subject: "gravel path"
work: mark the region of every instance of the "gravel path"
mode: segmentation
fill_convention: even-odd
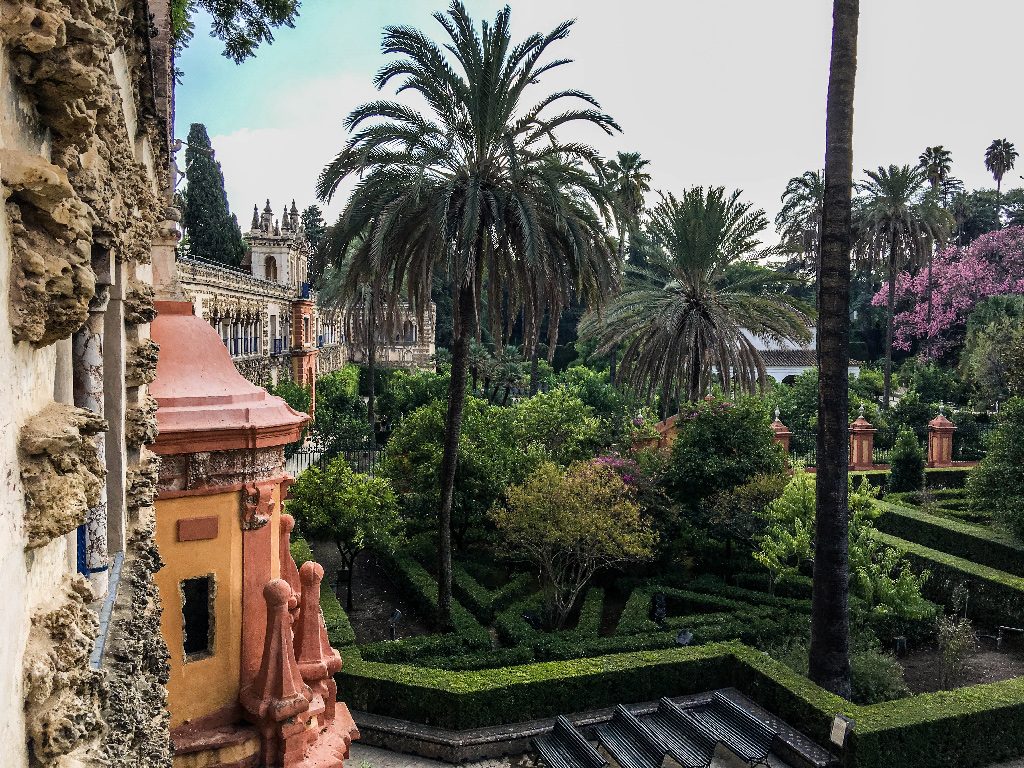
[[[452,768],[451,764],[420,757],[363,745],[356,742],[351,746],[350,759],[346,761],[346,768]],[[534,768],[535,764],[531,758],[523,755],[462,764],[461,768]]]

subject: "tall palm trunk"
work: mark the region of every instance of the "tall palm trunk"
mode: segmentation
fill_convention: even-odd
[[[819,374],[816,492],[816,525],[809,674],[812,680],[829,690],[848,697],[851,691],[849,653],[848,457],[848,399],[849,313],[851,230],[853,112],[859,8],[859,0],[834,0],[832,48],[826,115],[826,140],[821,261],[819,268],[820,292],[817,342]]]
[[[368,419],[371,435],[371,440],[376,444],[375,390],[376,380],[376,316],[374,303],[375,299],[372,292],[368,303],[370,308],[368,321],[366,325],[367,329],[367,360],[369,381],[367,406],[368,410]]]
[[[452,535],[451,526],[453,497],[461,427],[466,399],[466,382],[469,358],[469,344],[475,333],[475,307],[473,286],[464,284],[455,288],[453,325],[452,368],[448,396],[443,453],[440,472],[440,482],[441,492],[438,524],[439,528],[438,605],[440,619],[445,624],[450,623],[452,584]]]
[[[888,288],[887,292],[886,339],[884,378],[883,407],[886,411],[890,407],[892,371],[892,354],[894,315],[896,269],[897,238],[894,232],[891,236],[887,267],[887,280]]]

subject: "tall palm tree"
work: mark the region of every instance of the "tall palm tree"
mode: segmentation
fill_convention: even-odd
[[[886,346],[883,404],[888,409],[891,395],[892,344],[896,276],[899,268],[906,264],[917,265],[930,254],[935,242],[945,240],[953,225],[952,216],[938,205],[934,196],[925,194],[926,174],[922,167],[890,165],[866,172],[868,180],[859,186],[865,199],[862,224],[864,237],[875,247],[887,253],[887,313]]]
[[[997,215],[1000,211],[1001,182],[1006,172],[1013,170],[1018,154],[1014,145],[1006,139],[994,139],[985,152],[985,167],[992,174],[997,186]]]
[[[589,123],[610,134],[619,128],[592,97],[578,90],[556,91],[531,104],[525,101],[543,75],[569,61],[545,58],[550,47],[568,36],[573,23],[564,21],[547,34],[533,34],[517,44],[512,41],[508,6],[478,30],[462,3],[455,1],[446,13],[433,15],[447,36],[441,46],[416,28],[386,27],[382,51],[399,56],[382,67],[375,80],[379,90],[398,77],[401,91],[415,91],[428,105],[424,112],[393,101],[379,100],[358,107],[346,120],[352,134],[342,152],[323,170],[318,185],[319,198],[329,201],[345,178],[358,178],[339,225],[341,241],[358,236],[372,221],[369,248],[361,252],[368,271],[378,279],[388,301],[395,304],[403,293],[421,317],[429,305],[434,271],[446,271],[452,287],[453,323],[452,371],[439,482],[439,612],[445,621],[451,616],[451,509],[466,388],[469,341],[478,335],[478,317],[486,293],[493,339],[502,339],[502,309],[524,312],[532,341],[536,341],[540,312],[572,296],[599,304],[619,272],[602,221],[608,197],[593,171],[599,156],[583,143],[559,141],[559,129],[570,123]]]
[[[756,259],[763,254],[758,236],[769,224],[764,213],[739,200],[739,190],[727,195],[724,188],[695,188],[686,191],[680,200],[668,193],[652,211],[642,237],[635,238],[634,246],[642,257],[637,264],[626,264],[626,285],[602,315],[590,313],[580,322],[580,336],[596,340],[601,354],[616,346],[622,346],[621,380],[636,392],[650,398],[657,392],[664,417],[669,404],[684,396],[691,401],[698,400],[713,379],[725,389],[752,390],[766,382],[765,366],[750,334],[774,341],[809,340],[808,326],[814,310],[784,291],[796,279],[756,264]]]
[[[952,154],[941,145],[926,147],[919,157],[919,164],[925,172],[927,180],[936,193],[942,195],[945,181],[950,177],[952,164]]]
[[[616,159],[609,161],[604,168],[606,180],[612,192],[613,212],[617,227],[619,260],[625,262],[626,245],[628,236],[639,224],[639,217],[645,206],[645,194],[650,191],[651,175],[644,170],[650,163],[636,152],[618,152]],[[613,385],[616,379],[618,350],[614,347],[610,353],[610,380]]]
[[[815,555],[813,569],[812,620],[808,676],[826,689],[848,698],[851,693],[849,653],[848,464],[848,393],[850,260],[852,241],[853,141],[853,115],[860,0],[834,0],[830,71],[827,97],[821,256],[819,267],[819,304],[817,346],[819,377],[816,490]]]
[[[787,250],[801,254],[804,268],[810,266],[816,273],[819,256],[821,224],[824,196],[824,179],[821,171],[806,171],[801,176],[790,178],[781,197],[782,206],[775,218],[776,228]]]

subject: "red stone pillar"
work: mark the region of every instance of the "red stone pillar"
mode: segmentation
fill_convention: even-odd
[[[952,455],[953,445],[953,437],[956,427],[951,421],[947,419],[940,409],[939,415],[928,423],[928,467],[949,467],[953,465]]]
[[[874,435],[877,431],[864,416],[863,406],[861,406],[859,417],[850,425],[850,468],[856,470],[865,470],[873,468],[873,449]]]
[[[316,333],[313,301],[309,299],[298,299],[292,305],[292,347],[291,354],[293,379],[295,383],[310,390],[310,416],[315,415],[315,389],[318,352],[316,341]]]
[[[774,420],[772,424],[773,432],[773,442],[782,446],[784,453],[788,456],[790,449],[790,445],[792,433],[784,423],[779,419],[779,409],[776,407]]]
[[[303,679],[315,694],[322,697],[325,710],[325,718],[329,722],[334,720],[337,694],[337,686],[332,677],[343,667],[339,652],[330,646],[325,623],[320,606],[320,588],[324,573],[323,566],[310,560],[302,565],[299,573],[302,586],[300,617],[294,636],[295,654]]]

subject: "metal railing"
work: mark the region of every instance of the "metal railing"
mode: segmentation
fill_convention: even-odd
[[[286,471],[296,477],[312,466],[324,468],[332,456],[342,456],[356,472],[373,475],[381,454],[380,448],[376,446],[345,448],[333,454],[326,452],[314,445],[309,445],[301,448],[293,453],[286,461]]]

